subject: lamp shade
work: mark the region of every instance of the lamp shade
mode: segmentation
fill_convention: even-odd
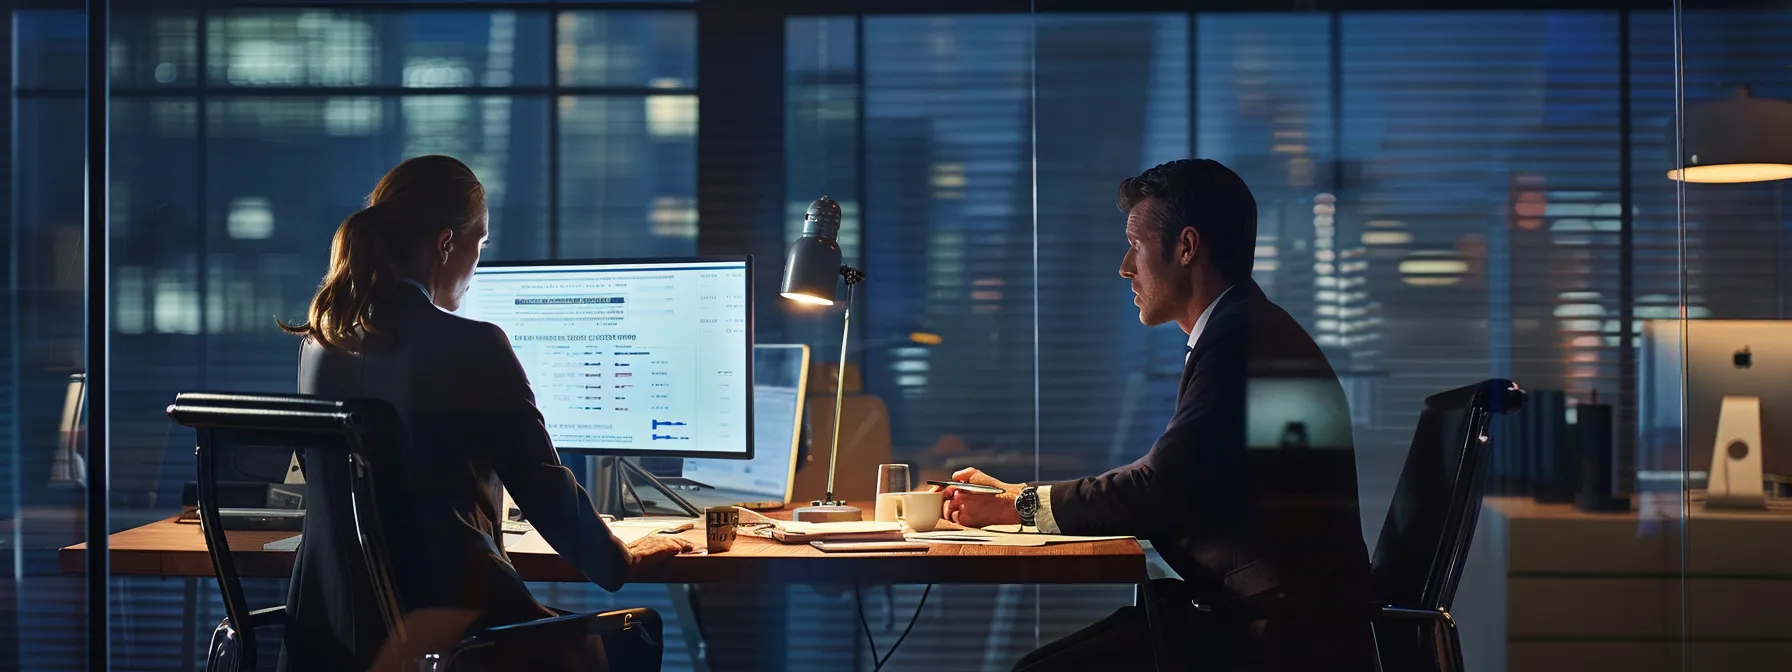
[[[1694,183],[1739,183],[1768,181],[1792,178],[1792,102],[1751,97],[1747,87],[1739,87],[1734,97],[1728,99],[1688,104],[1684,116],[1684,169],[1669,170],[1668,178]]]
[[[805,214],[803,233],[789,248],[780,289],[781,296],[790,300],[819,305],[830,305],[834,302],[838,282],[841,275],[842,253],[836,240],[841,222],[841,209],[835,201],[825,195],[812,202]]]

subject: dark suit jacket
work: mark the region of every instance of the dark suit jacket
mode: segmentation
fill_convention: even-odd
[[[479,628],[554,615],[531,596],[497,539],[501,512],[500,479],[536,529],[589,580],[614,592],[628,575],[628,552],[595,511],[588,496],[555,452],[525,375],[505,333],[492,324],[465,319],[436,308],[419,289],[401,284],[374,306],[379,333],[367,335],[362,355],[326,349],[307,339],[301,348],[298,392],[333,398],[374,397],[394,404],[406,435],[394,483],[383,483],[379,501],[400,601],[406,610],[453,606],[477,611]],[[294,669],[367,669],[386,634],[370,592],[347,510],[347,466],[318,458],[304,462],[309,492],[303,539],[291,579],[284,659]]]
[[[1228,291],[1215,306],[1183,369],[1175,411],[1162,435],[1142,459],[1101,475],[1053,485],[1050,494],[1053,517],[1064,534],[1128,534],[1148,539],[1185,581],[1195,600],[1214,607],[1218,619],[1244,628],[1248,657],[1277,662],[1273,668],[1350,669],[1369,652],[1370,578],[1358,507],[1354,455],[1348,432],[1348,407],[1337,379],[1319,348],[1292,317],[1269,301],[1253,281]],[[1314,446],[1247,445],[1247,421],[1281,428],[1287,423],[1328,417],[1345,422],[1341,440]],[[1298,394],[1296,408],[1264,402],[1246,403],[1254,381]],[[1288,653],[1313,656],[1290,661]]]

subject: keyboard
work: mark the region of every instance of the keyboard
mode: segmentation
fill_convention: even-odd
[[[693,490],[715,489],[714,487],[698,481],[680,476],[667,476],[663,477],[657,477],[662,483],[670,487],[682,489]]]
[[[305,511],[301,509],[233,508],[220,508],[218,511],[223,529],[231,531],[302,531]]]

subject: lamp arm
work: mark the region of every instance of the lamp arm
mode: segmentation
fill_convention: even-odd
[[[842,267],[842,274],[846,275],[848,292],[844,313],[840,358],[837,366],[836,395],[834,407],[828,478],[826,490],[821,505],[837,505],[843,503],[835,500],[834,492],[840,432],[842,423],[842,417],[844,390],[844,373],[850,333],[850,318],[857,281],[862,281],[864,275],[860,271],[856,280],[848,271],[857,271],[849,267]]]

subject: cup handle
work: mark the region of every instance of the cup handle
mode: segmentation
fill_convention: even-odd
[[[905,499],[900,496],[893,498],[894,506],[894,514],[897,522],[902,523],[906,526],[905,515]]]

